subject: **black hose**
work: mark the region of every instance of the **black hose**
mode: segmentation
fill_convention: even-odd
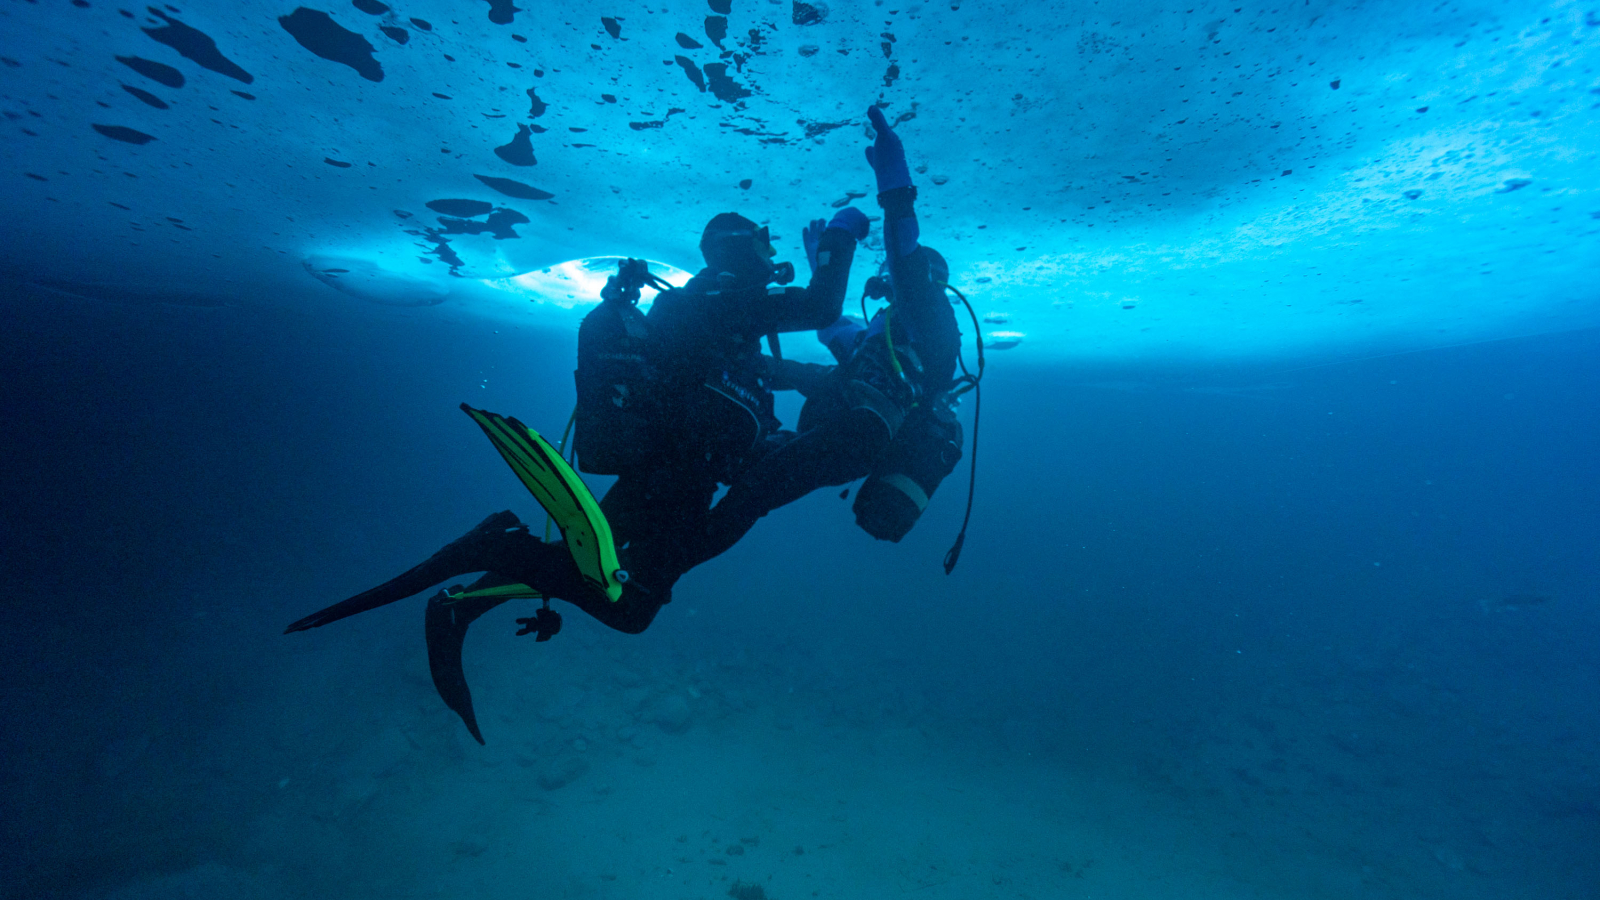
[[[975,406],[971,454],[969,462],[969,491],[962,525],[956,540],[945,556],[943,564],[946,575],[950,574],[958,563],[966,537],[974,500],[976,469],[981,413],[981,381],[986,365],[981,328],[974,310],[964,293],[946,283],[944,287],[954,292],[966,307],[974,324],[978,358],[978,371],[976,375],[967,370],[962,356],[958,350],[958,361],[964,374],[961,380],[966,383],[966,387],[955,391],[953,396],[957,396],[969,389],[974,392]]]
[[[969,491],[962,525],[956,540],[945,556],[943,564],[946,575],[950,574],[958,562],[963,548],[972,511],[975,487],[976,464],[978,449],[979,425],[981,414],[981,385],[975,379],[973,383],[975,406],[973,432],[969,472]]]

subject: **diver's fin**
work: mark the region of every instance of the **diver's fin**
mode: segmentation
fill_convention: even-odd
[[[516,419],[473,408],[464,403],[460,406],[482,429],[513,471],[560,528],[567,546],[585,582],[615,602],[621,597],[626,574],[621,571],[610,526],[592,494],[577,473],[546,440]]]
[[[524,585],[506,585],[521,591],[509,591],[498,588],[454,593],[442,590],[428,601],[425,614],[425,632],[430,670],[437,691],[448,707],[458,714],[473,737],[481,744],[485,742],[476,720],[462,664],[462,651],[467,630],[476,618],[516,596],[527,596],[533,592]]]
[[[285,633],[308,630],[412,596],[452,577],[487,569],[482,548],[487,542],[522,524],[515,514],[508,510],[491,515],[465,535],[440,550],[426,561],[390,581],[296,621],[285,628]]]
[[[471,588],[451,595],[453,599],[478,599],[497,598],[501,600],[522,599],[543,599],[543,594],[524,584],[518,583],[512,583],[479,589]]]

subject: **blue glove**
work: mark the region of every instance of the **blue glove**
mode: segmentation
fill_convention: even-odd
[[[829,228],[842,228],[852,235],[859,242],[865,240],[870,230],[868,217],[861,211],[853,207],[845,207],[836,214],[828,225]]]
[[[806,257],[811,271],[814,275],[817,265],[817,251],[821,236],[826,227],[825,221],[821,219],[814,219],[803,229],[802,237]]]
[[[877,135],[874,146],[866,148],[866,157],[876,176],[879,193],[897,188],[910,187],[912,183],[902,142],[890,127],[881,109],[875,105],[868,108],[868,117]]]

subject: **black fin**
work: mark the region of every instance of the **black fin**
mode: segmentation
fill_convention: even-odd
[[[390,581],[298,620],[287,627],[285,633],[308,630],[412,596],[452,577],[486,569],[484,548],[487,540],[522,524],[511,511],[503,511],[490,516],[465,535],[440,550],[426,561]]]
[[[437,691],[447,706],[458,714],[473,737],[481,744],[485,742],[475,718],[470,692],[462,665],[462,651],[467,630],[478,617],[505,602],[507,597],[453,597],[447,592],[441,591],[428,600],[425,615],[425,630],[430,670]],[[484,577],[474,588],[480,587],[495,576]]]

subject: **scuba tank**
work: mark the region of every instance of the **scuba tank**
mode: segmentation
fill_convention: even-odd
[[[963,430],[949,403],[940,402],[932,406],[920,405],[910,409],[871,474],[858,490],[853,508],[858,526],[877,539],[898,542],[911,530],[941,482],[952,473],[962,456]]]
[[[660,420],[655,392],[656,372],[647,359],[645,346],[648,335],[645,315],[637,309],[641,286],[647,284],[661,291],[671,286],[650,273],[644,260],[620,260],[617,275],[611,277],[602,291],[602,302],[583,319],[578,334],[578,366],[575,373],[577,403],[574,415],[574,444],[580,471],[592,474],[615,475],[637,468],[660,446],[655,437]]]
[[[853,507],[858,526],[877,539],[898,542],[912,529],[939,484],[952,472],[962,455],[963,432],[947,396],[926,397],[922,394],[923,366],[914,348],[894,342],[892,309],[884,311],[882,323],[869,326],[847,365],[846,402],[854,409],[871,411],[883,421],[890,440],[857,494]]]

